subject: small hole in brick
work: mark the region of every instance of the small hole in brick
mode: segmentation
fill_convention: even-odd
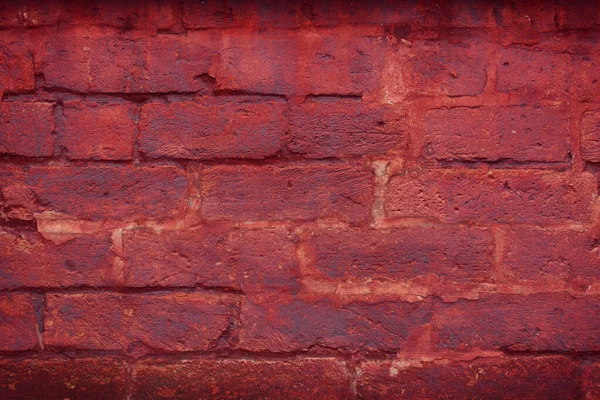
[[[65,268],[69,271],[75,271],[76,269],[76,267],[75,262],[74,262],[71,260],[67,260],[64,265],[65,265]]]

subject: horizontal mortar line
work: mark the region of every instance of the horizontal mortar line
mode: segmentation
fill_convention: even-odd
[[[402,22],[407,22],[408,18],[401,21],[389,22],[364,22],[356,23],[350,22],[330,24],[320,24],[312,22],[308,25],[284,26],[275,27],[271,32],[275,33],[279,31],[285,32],[290,31],[303,31],[312,32],[316,31],[318,33],[330,31],[335,31],[341,28],[368,28],[372,31],[381,31],[384,37],[384,28],[389,27],[393,27]],[[461,27],[443,24],[424,28],[419,32],[427,33],[431,32],[446,31],[476,32],[494,31],[499,28],[495,26],[467,27]],[[185,27],[188,33],[213,31],[216,32],[235,32],[248,31],[255,32],[256,25],[243,25],[224,26],[218,27]],[[365,34],[364,37],[372,37],[374,36]],[[263,23],[264,26],[271,26],[267,23]],[[355,18],[347,17],[349,21]],[[588,30],[580,29],[587,32]]]
[[[348,22],[343,22],[334,24],[328,23],[317,23],[313,22],[309,25],[303,24],[276,27],[273,32],[282,32],[311,31],[316,28],[320,32],[335,31],[342,28],[362,28],[384,30],[387,26],[391,27],[409,20],[407,19],[400,19],[396,21],[384,22],[351,22],[355,18],[347,17]],[[156,29],[156,35],[154,34],[155,30],[147,27],[131,28],[129,32],[147,33],[147,37],[151,38],[157,35],[168,36],[187,37],[190,33],[199,32],[237,32],[255,30],[257,26],[246,24],[230,24],[225,23],[221,26],[191,27],[183,24],[183,31],[173,30],[178,28]],[[432,24],[423,28],[422,32],[465,32],[497,34],[509,30],[494,23],[490,25],[482,25],[478,27],[456,26],[452,24],[441,23],[436,25]],[[48,28],[62,26],[64,33],[83,25],[60,22],[55,23],[32,26],[14,25],[4,25],[0,27],[0,31],[33,31],[37,30],[42,32]],[[565,28],[549,30],[535,30],[543,38],[550,38],[557,33],[580,32],[584,33],[600,31],[594,24],[587,28]],[[106,29],[117,36],[122,34],[123,27],[105,23],[94,23],[90,26]],[[55,32],[50,36],[56,36]],[[263,23],[264,27],[269,24]],[[494,39],[496,35],[489,38]]]
[[[210,351],[170,352],[148,354],[140,357],[128,355],[124,350],[91,350],[62,348],[64,349],[52,349],[40,351],[0,351],[0,364],[4,361],[20,361],[35,360],[48,361],[90,358],[95,359],[110,359],[132,363],[143,363],[157,360],[161,363],[172,363],[184,361],[207,360],[213,361],[218,360],[247,361],[282,361],[315,360],[333,360],[346,361],[352,357],[351,353],[314,354],[307,352],[274,353],[238,351],[224,351],[220,350]],[[369,357],[369,359],[380,360],[393,354],[390,354],[380,357]]]
[[[417,227],[418,228],[446,229],[455,228],[474,228],[489,229],[497,227],[502,228],[522,229],[568,231],[584,231],[588,230],[594,226],[592,222],[572,223],[548,223],[543,225],[532,223],[524,223],[502,222],[497,221],[491,222],[459,221],[461,222],[444,222],[437,220],[424,219],[407,217],[398,217],[396,218],[384,218],[378,221],[379,226],[372,228],[381,231],[392,229]]]
[[[337,157],[305,158],[300,155],[272,156],[260,159],[242,158],[209,158],[205,159],[185,158],[177,158],[169,157],[152,159],[143,157],[138,160],[114,160],[60,159],[56,157],[27,157],[0,155],[0,165],[13,166],[37,166],[83,168],[97,166],[133,166],[134,168],[147,167],[176,166],[184,169],[187,165],[228,166],[260,166],[277,165],[295,167],[300,167],[306,165],[341,165],[345,164],[360,165],[363,161],[378,157],[370,156]],[[47,165],[52,161],[60,162],[62,165]]]
[[[69,286],[65,287],[26,287],[4,288],[0,288],[0,294],[79,294],[150,294],[195,293],[203,293],[212,294],[216,293],[227,294],[234,296],[245,295],[243,291],[235,288],[210,286],[165,286],[157,287],[107,286]]]
[[[69,100],[80,100],[93,102],[110,101],[117,100],[130,102],[140,106],[159,101],[163,103],[195,102],[202,106],[202,100],[213,99],[217,99],[222,100],[229,97],[237,100],[246,98],[250,102],[254,103],[269,102],[277,101],[283,103],[287,101],[286,95],[282,94],[232,90],[216,90],[208,92],[200,90],[196,91],[168,92],[138,92],[134,93],[116,92],[97,92],[93,91],[85,92],[78,91],[63,87],[44,87],[42,91],[23,93],[4,93],[2,100],[8,102],[24,101],[28,102],[57,104]],[[213,106],[220,105],[220,102],[215,104],[207,104],[207,106]],[[332,97],[346,97],[343,95],[332,95]],[[242,101],[240,104],[246,103]],[[253,100],[260,100],[256,102]]]
[[[346,361],[350,360],[357,354],[361,354],[361,361],[382,362],[391,362],[399,360],[420,360],[426,363],[441,361],[471,362],[477,359],[528,358],[559,356],[573,358],[600,357],[600,351],[561,351],[557,350],[523,351],[507,351],[500,349],[496,355],[476,355],[471,359],[465,359],[472,354],[467,352],[455,351],[439,353],[431,353],[419,355],[400,354],[396,351],[382,352],[331,350],[314,353],[310,350],[287,352],[256,352],[232,349],[226,349],[199,351],[168,351],[136,356],[129,355],[125,350],[102,350],[67,348],[48,348],[43,350],[9,351],[0,351],[0,361],[20,361],[35,360],[48,361],[90,358],[95,359],[111,359],[136,364],[143,364],[148,362],[173,363],[184,361],[206,360],[217,361],[229,360],[234,361],[287,361],[310,360],[333,360]]]
[[[272,32],[313,32],[316,28],[318,33],[334,32],[340,29],[348,28],[365,29],[370,29],[372,34],[361,35],[367,37],[379,37],[384,36],[384,29],[407,21],[407,19],[391,22],[352,22],[353,18],[348,17],[346,22],[333,24],[325,23],[296,24],[291,26],[276,26]],[[256,25],[242,24],[230,24],[224,23],[223,26],[190,27],[183,24],[183,31],[173,30],[178,27],[156,29],[145,27],[128,28],[128,32],[139,33],[146,33],[142,38],[152,38],[156,36],[171,36],[184,38],[196,32],[244,32],[256,30]],[[492,34],[507,31],[495,25],[474,27],[458,26],[444,23],[425,27],[421,32],[467,32]],[[65,23],[60,21],[56,23],[32,26],[14,25],[4,25],[0,27],[0,31],[43,31],[49,28],[61,26],[62,30],[58,34],[76,29],[84,25],[80,24]],[[107,32],[121,37],[123,30],[123,26],[98,22],[88,25],[98,28],[104,28]],[[588,32],[596,30],[593,26],[588,29],[577,28],[561,29],[561,32],[579,31]],[[538,31],[539,34],[547,34],[556,33],[556,31]],[[381,31],[381,34],[373,35],[374,31]],[[258,26],[270,26],[264,22]],[[57,36],[56,32],[48,36]],[[134,41],[138,39],[128,39]]]
[[[119,288],[111,287],[98,287],[30,288],[0,289],[0,295],[13,294],[38,294],[45,295],[60,294],[67,295],[90,294],[121,295],[142,295],[159,296],[163,294],[203,294],[212,295],[217,294],[230,295],[234,299],[243,296],[255,296],[263,294],[288,293],[288,288],[264,288],[260,290],[248,292],[231,288],[209,288],[193,286],[167,286],[154,288],[126,287]],[[592,298],[600,298],[600,292],[582,292],[569,289],[551,290],[526,290],[530,288],[520,286],[511,291],[498,291],[498,286],[502,287],[503,284],[491,284],[489,288],[484,287],[461,290],[455,293],[450,297],[476,303],[480,298],[471,298],[470,294],[476,291],[479,295],[500,296],[516,296],[525,297],[538,295],[569,294],[573,299]],[[309,292],[318,297],[307,300],[298,299],[310,303],[338,298],[351,297],[353,302],[364,298],[367,303],[372,303],[369,299],[375,296],[381,298],[378,302],[412,302],[405,300],[400,300],[404,295],[415,295],[423,298],[419,302],[431,298],[440,303],[444,304],[457,302],[455,300],[447,301],[438,293],[434,292],[422,293],[393,293],[387,294],[369,293],[356,295],[332,294],[317,292]],[[347,287],[364,287],[363,283],[347,284]],[[453,285],[443,286],[448,289],[453,289]],[[394,283],[403,283],[399,281]]]
[[[583,357],[581,358],[590,357],[600,357],[600,350],[583,350],[579,351],[575,350],[511,350],[504,348],[500,348],[499,351],[503,352],[507,356],[522,357],[526,357],[561,356],[576,358]]]
[[[428,158],[423,158],[423,163],[432,163],[429,169],[450,169],[458,167],[462,167],[476,169],[482,166],[488,166],[494,169],[522,169],[526,168],[538,170],[542,170],[546,169],[554,171],[559,170],[563,170],[567,171],[571,168],[572,164],[569,160],[559,161],[551,161],[547,162],[539,161],[531,161],[501,160],[451,160],[447,161],[443,160],[435,160]]]
[[[197,103],[198,105],[215,106],[223,105],[228,103],[203,104],[204,101],[212,99],[222,101],[229,98],[240,104],[248,103],[255,104],[274,102],[287,103],[293,107],[298,106],[291,99],[295,97],[304,97],[305,99],[301,104],[315,104],[315,99],[325,98],[343,100],[355,99],[363,103],[364,93],[349,94],[331,93],[322,94],[304,93],[291,94],[267,93],[241,90],[219,89],[207,92],[201,90],[180,92],[140,92],[136,93],[114,92],[84,92],[62,87],[44,87],[43,91],[24,93],[15,93],[5,92],[2,98],[3,102],[47,103],[61,105],[64,101],[75,100],[94,102],[126,101],[141,107],[147,104],[158,102],[165,104],[188,102]],[[460,95],[453,96],[434,94],[411,94],[403,102],[409,109],[413,106],[421,108],[426,107],[425,112],[458,108],[487,109],[510,108],[519,108],[523,102],[518,99],[507,99],[507,93],[497,92],[492,94]],[[537,103],[529,103],[528,108],[542,108],[553,109],[563,107],[555,102],[541,100]],[[598,107],[582,104],[592,110]]]
[[[182,229],[174,229],[162,228],[161,231],[168,232],[182,232],[198,230],[205,228],[227,228],[235,230],[248,231],[279,229],[307,229],[315,231],[333,229],[343,231],[378,231],[382,232],[409,228],[450,230],[455,228],[459,229],[470,228],[487,229],[500,228],[521,229],[547,231],[571,231],[586,232],[594,227],[593,222],[569,223],[551,223],[542,225],[533,223],[494,222],[475,222],[471,221],[451,222],[444,222],[435,220],[405,217],[397,218],[383,218],[374,225],[369,222],[361,224],[353,224],[342,222],[332,222],[326,219],[264,220],[239,220],[206,218]],[[150,219],[142,221],[125,221],[109,218],[101,220],[91,220],[67,215],[69,221],[93,224],[98,227],[89,233],[76,231],[55,232],[41,230],[41,234],[51,233],[79,235],[90,235],[109,232],[120,229],[124,230],[151,229],[156,230],[156,226],[165,226],[182,221],[178,219],[165,220],[161,222]],[[0,228],[30,228],[37,231],[36,222],[24,221],[13,225],[0,223]],[[49,219],[43,221],[50,222],[55,220]],[[58,223],[64,220],[57,218]],[[196,198],[192,196],[184,199]],[[156,232],[157,236],[162,233]]]
[[[96,358],[109,357],[143,362],[147,360],[155,360],[160,359],[169,362],[185,360],[204,359],[213,359],[217,357],[224,359],[257,360],[277,360],[320,359],[330,359],[335,358],[343,360],[351,359],[354,354],[360,354],[364,357],[374,360],[385,360],[395,356],[398,350],[380,351],[356,351],[323,347],[316,345],[309,348],[286,352],[268,351],[252,351],[236,348],[228,347],[205,350],[173,351],[153,349],[147,354],[140,356],[129,355],[126,349],[112,350],[90,349],[62,346],[47,346],[43,349],[19,351],[0,351],[0,361],[4,358],[17,358],[30,357],[43,359],[63,356],[75,358],[92,357]]]

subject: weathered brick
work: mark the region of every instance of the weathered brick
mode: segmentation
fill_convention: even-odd
[[[529,96],[536,99],[550,99],[573,98],[579,100],[592,100],[598,98],[598,92],[597,83],[600,76],[598,59],[594,54],[598,50],[589,49],[592,54],[585,54],[571,53],[544,47],[513,46],[500,49],[497,67],[496,91],[501,92],[515,93],[524,96]]]
[[[176,1],[166,0],[135,0],[113,1],[92,0],[83,2],[76,0],[65,0],[65,10],[61,15],[61,22],[80,25],[105,25],[125,29],[147,29],[153,31],[160,29],[170,29],[176,22],[178,5]]]
[[[450,170],[444,169],[425,170],[417,172],[408,171],[400,175],[393,176],[389,182],[385,199],[385,210],[387,218],[423,218],[449,222],[487,222],[552,224],[579,221],[589,221],[592,203],[596,196],[596,180],[591,173],[576,174],[548,171],[520,170],[492,170],[488,171],[459,168]]]
[[[333,31],[295,31],[291,33],[266,31],[257,36],[254,32],[238,31],[231,33],[223,32],[222,45],[219,51],[220,60],[213,69],[217,89],[253,93],[276,94],[315,94],[358,95],[376,90],[377,78],[383,60],[382,41],[369,30],[363,31],[353,28],[341,28]]]
[[[434,29],[439,27],[470,28],[494,27],[496,26],[494,5],[498,2],[462,1],[444,0],[440,1],[436,0],[421,0],[418,6],[412,3],[412,7],[421,9],[423,16],[423,25]]]
[[[4,2],[0,7],[0,27],[4,28],[21,27],[33,27],[49,25],[53,25],[57,23],[63,6],[62,1],[49,2],[40,0],[23,0],[16,2]]]
[[[114,350],[125,350],[133,344],[141,343],[151,348],[166,351],[180,351],[207,350],[213,347],[231,323],[234,303],[231,297],[204,293],[138,294],[93,293],[81,294],[52,294],[46,296],[46,304],[44,342],[49,346],[85,349]]]
[[[423,143],[426,157],[441,160],[496,161],[501,160],[511,160],[523,162],[566,162],[569,152],[569,120],[560,110],[549,108],[517,107],[484,107],[480,108],[458,107],[456,108],[431,110],[426,115],[426,131]]]
[[[300,3],[294,0],[279,0],[261,1],[260,3],[248,2],[225,3],[212,0],[201,2],[190,0],[183,0],[183,26],[192,29],[225,28],[249,26],[256,27],[281,27],[285,28],[322,26],[331,27],[346,25],[382,24],[397,25],[410,31],[411,25],[421,24],[430,27],[448,27],[471,28],[494,26],[491,6],[474,2],[433,1],[414,1],[392,2],[384,0],[375,0],[367,2],[342,2],[311,0]]]
[[[192,360],[171,364],[141,364],[135,367],[133,374],[133,399],[149,399],[168,398],[191,399],[204,398],[210,393],[210,398],[229,399],[252,398],[307,399],[340,399],[349,397],[347,380],[344,363],[333,359],[302,359],[269,361],[259,360],[215,359],[211,360]]]
[[[371,351],[396,351],[403,348],[409,335],[415,330],[430,321],[431,304],[428,300],[416,303],[394,302],[383,302],[375,304],[353,304],[343,307],[324,301],[310,303],[281,296],[275,299],[266,297],[256,302],[251,299],[245,300],[241,308],[239,341],[237,346],[242,349],[253,351],[286,352],[306,350],[314,346],[320,346],[350,351],[362,350]]]
[[[582,369],[581,377],[582,385],[582,398],[586,400],[592,400],[596,399],[600,397],[600,363],[597,359],[595,360],[590,360],[583,362]]]
[[[592,162],[600,162],[600,112],[596,111],[590,111],[583,114],[581,121],[581,155],[584,160]]]
[[[32,92],[35,86],[34,69],[34,64],[32,54],[26,44],[24,36],[16,34],[4,33],[0,38],[0,57],[3,61],[0,64],[0,93],[21,93]]]
[[[34,313],[33,301],[29,294],[9,294],[0,294],[0,339],[0,351],[12,351],[29,350],[35,348],[38,344],[36,320]]]
[[[203,227],[197,229],[182,231],[163,232],[159,234],[143,230],[124,231],[123,241],[125,260],[125,283],[131,286],[193,286],[197,285],[227,287],[247,291],[251,290],[274,289],[281,291],[297,288],[298,282],[298,266],[295,257],[295,238],[285,229],[239,230],[223,227]]]
[[[81,218],[102,219],[165,218],[175,215],[183,206],[184,198],[187,192],[187,180],[181,168],[167,166],[151,167],[108,166],[72,167],[31,167],[25,178],[25,186],[33,192],[38,203],[37,207],[38,211],[48,210],[62,213]]]
[[[51,156],[53,153],[53,132],[55,127],[53,105],[50,103],[30,103],[17,101],[19,102],[2,102],[0,105],[1,118],[0,123],[0,154],[8,154],[29,157],[38,157]]]
[[[0,287],[5,288],[32,287],[98,286],[105,286],[114,282],[115,278],[112,271],[113,255],[110,250],[111,246],[110,237],[106,235],[78,235],[74,239],[59,245],[43,240],[39,235],[28,232],[22,232],[18,234],[0,231],[0,251],[3,255],[0,259]]]
[[[530,2],[511,3],[508,7],[506,2],[496,2],[495,9],[495,14],[498,24],[504,31],[516,34],[529,30],[537,32],[548,32],[569,29],[588,29],[599,23],[599,17],[596,11],[598,4],[596,0],[591,0],[567,2],[547,0],[540,1]]]
[[[512,278],[537,282],[563,281],[568,282],[572,280],[579,283],[588,285],[591,280],[600,279],[600,272],[597,267],[598,261],[597,244],[593,236],[585,232],[567,231],[550,231],[535,229],[516,229],[511,232],[504,259],[504,270],[507,275]]]
[[[485,398],[504,399],[574,399],[579,397],[578,379],[579,373],[576,364],[567,357],[550,357],[492,358],[482,358],[467,362],[445,361],[426,363],[416,361],[369,361],[362,363],[359,367],[357,390],[358,397],[364,399],[380,398],[393,399],[467,399],[481,399]]]
[[[341,157],[359,155],[383,155],[389,153],[401,153],[405,150],[407,143],[408,128],[405,115],[398,113],[380,104],[364,104],[359,101],[351,100],[335,100],[327,98],[323,99],[319,97],[292,108],[290,127],[292,138],[290,149],[294,152],[312,158]]]
[[[600,303],[596,297],[587,297],[576,299],[565,293],[548,293],[550,294],[514,295],[486,295],[475,301],[459,300],[455,303],[435,305],[432,324],[437,348],[445,349],[504,349],[534,351],[597,351],[600,347],[600,322],[597,317],[600,310]]]
[[[592,29],[600,24],[600,16],[597,12],[598,6],[600,5],[597,0],[590,0],[588,1],[560,2],[553,4],[556,8],[554,26],[555,28],[558,24],[558,29]]]
[[[112,93],[195,92],[204,87],[204,83],[196,77],[208,72],[213,52],[207,46],[207,37],[195,41],[187,37],[176,37],[165,35],[128,39],[105,32],[89,31],[86,27],[70,30],[48,39],[44,51],[41,55],[38,68],[44,75],[46,88],[62,88],[82,92]]]
[[[96,102],[75,100],[64,103],[64,128],[62,145],[66,148],[69,159],[119,160],[128,160],[132,158],[133,152],[133,146],[137,130],[137,120],[139,112],[138,106],[128,103],[101,104]]]
[[[402,280],[433,275],[455,282],[484,281],[490,276],[492,265],[493,239],[490,231],[472,228],[434,229],[410,228],[387,230],[336,229],[336,228],[311,232],[305,244],[305,251],[317,270],[328,278]]]
[[[44,398],[48,399],[87,398],[121,399],[126,397],[126,388],[128,372],[124,363],[119,360],[95,358],[61,359],[50,360],[35,359],[25,360],[13,360],[7,359],[0,361],[0,397],[4,399],[35,399]]]
[[[182,0],[182,21],[184,26],[189,29],[221,28],[230,27],[239,27],[249,25],[255,26],[260,18],[266,14],[269,20],[277,19],[279,12],[278,2],[266,1],[260,4],[263,8],[262,13],[257,9],[257,4],[249,2],[224,3],[219,1],[211,0],[200,2],[189,0]]]
[[[337,2],[317,0],[311,0],[300,2],[293,0],[264,0],[259,3],[251,2],[231,2],[225,3],[215,0],[210,0],[199,2],[192,0],[184,0],[182,4],[184,27],[191,29],[220,28],[242,27],[246,26],[266,28],[279,27],[283,28],[325,26],[330,27],[355,24],[406,24],[422,22],[423,16],[415,1],[409,1],[394,3],[384,0],[373,0],[368,3],[360,2]]]
[[[28,221],[32,221],[34,218],[33,213],[36,209],[34,193],[24,185],[24,168],[14,165],[10,166],[6,165],[0,165],[0,208],[3,219],[10,219]]]
[[[369,216],[373,190],[371,186],[371,173],[359,167],[343,164],[326,164],[328,165],[242,166],[212,166],[204,168],[201,179],[203,200],[202,209],[202,216],[209,220],[309,220],[332,216],[351,222],[363,221]]]
[[[488,62],[490,50],[490,44],[483,39],[473,36],[468,37],[460,36],[445,37],[435,40],[416,41],[412,43],[409,57],[401,68],[402,74],[399,78],[404,85],[407,93],[413,93],[430,95],[471,96],[480,94],[485,86],[487,79],[486,69]]]
[[[244,103],[205,104],[198,102],[179,102],[170,104],[153,103],[144,105],[141,113],[139,147],[141,153],[150,158],[162,158],[166,157],[196,159],[227,158],[247,158],[258,159],[274,155],[282,149],[287,128],[285,113],[287,106],[282,102]]]

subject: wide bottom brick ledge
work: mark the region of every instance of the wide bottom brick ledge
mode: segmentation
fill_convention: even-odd
[[[531,356],[479,358],[469,361],[438,360],[426,363],[417,359],[371,360],[358,361],[349,359],[325,358],[246,359],[212,358],[173,360],[154,360],[134,361],[121,358],[101,358],[97,357],[41,359],[0,359],[0,399],[55,398],[154,399],[176,398],[183,399],[213,398],[236,399],[240,398],[331,399],[421,398],[434,399],[442,398],[557,399],[596,398],[600,393],[600,362],[596,359],[579,359],[558,355]]]

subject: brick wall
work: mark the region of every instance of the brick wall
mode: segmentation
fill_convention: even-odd
[[[244,1],[132,0],[110,1],[41,0],[0,4],[0,300],[0,398],[288,398],[292,399],[467,398],[600,398],[600,203],[597,198],[600,156],[600,5],[592,1],[304,1]]]

